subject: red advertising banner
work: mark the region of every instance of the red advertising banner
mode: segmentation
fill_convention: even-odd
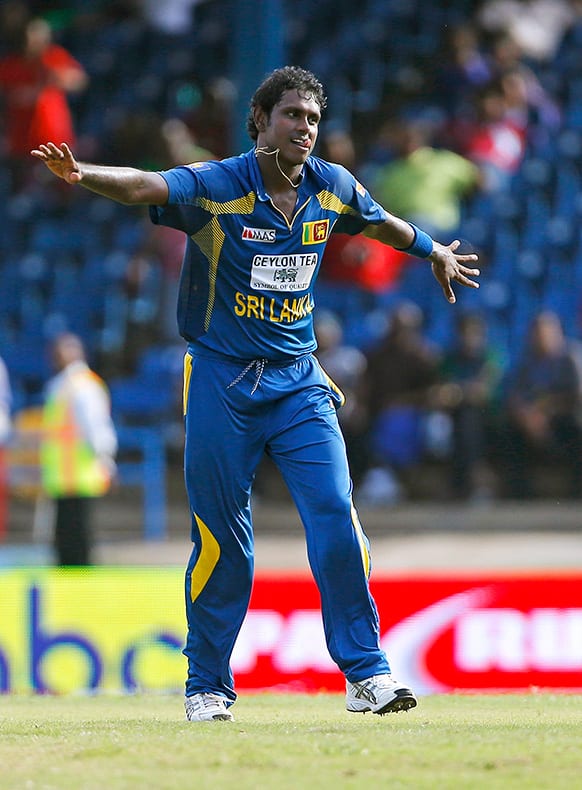
[[[582,574],[532,574],[522,575],[418,576],[390,578],[375,577],[371,585],[380,614],[382,641],[396,676],[422,694],[464,690],[513,690],[541,687],[559,690],[582,689]],[[271,687],[304,690],[342,690],[343,680],[328,655],[324,641],[317,588],[308,576],[259,575],[256,580],[250,609],[232,657],[238,690]]]

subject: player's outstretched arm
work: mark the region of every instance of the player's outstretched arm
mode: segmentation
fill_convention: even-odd
[[[367,236],[400,250],[430,260],[433,274],[441,286],[447,300],[451,303],[455,303],[456,298],[451,285],[453,281],[467,287],[479,288],[479,284],[470,278],[480,275],[480,271],[476,268],[470,268],[470,264],[477,262],[478,258],[477,254],[460,254],[456,252],[460,245],[460,241],[456,240],[448,245],[444,245],[432,239],[419,229],[407,222],[389,214],[387,220],[379,225],[368,225],[362,233]]]
[[[44,163],[53,174],[72,185],[78,184],[98,194],[127,205],[142,204],[165,205],[168,198],[168,190],[166,182],[160,174],[127,167],[112,167],[78,162],[65,142],[58,146],[49,141],[30,152],[32,155]]]

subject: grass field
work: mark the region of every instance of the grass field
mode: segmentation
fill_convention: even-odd
[[[123,790],[131,788],[260,789],[429,788],[505,788],[582,788],[582,696],[533,693],[529,695],[438,696],[422,698],[416,710],[384,717],[346,713],[341,695],[242,695],[235,706],[236,722],[185,723],[181,698],[166,696],[29,697],[7,696],[0,698],[0,788],[4,790],[43,789]]]

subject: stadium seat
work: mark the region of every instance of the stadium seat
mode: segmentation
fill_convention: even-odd
[[[117,426],[119,447],[118,454],[118,478],[122,485],[139,486],[142,490],[144,513],[144,539],[149,540],[162,540],[166,535],[167,520],[166,499],[166,456],[163,438],[160,431],[146,426],[133,427]]]
[[[113,411],[120,423],[127,424],[137,424],[146,425],[154,422],[163,424],[169,422],[175,415],[181,389],[182,362],[184,350],[182,346],[164,348],[150,348],[140,357],[135,375],[113,380],[110,384]]]

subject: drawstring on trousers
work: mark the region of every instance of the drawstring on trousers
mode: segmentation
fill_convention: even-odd
[[[255,372],[255,381],[251,393],[253,396],[259,385],[267,360],[262,358],[253,360],[235,377],[227,387],[227,389],[237,385],[246,375],[253,368]]]

